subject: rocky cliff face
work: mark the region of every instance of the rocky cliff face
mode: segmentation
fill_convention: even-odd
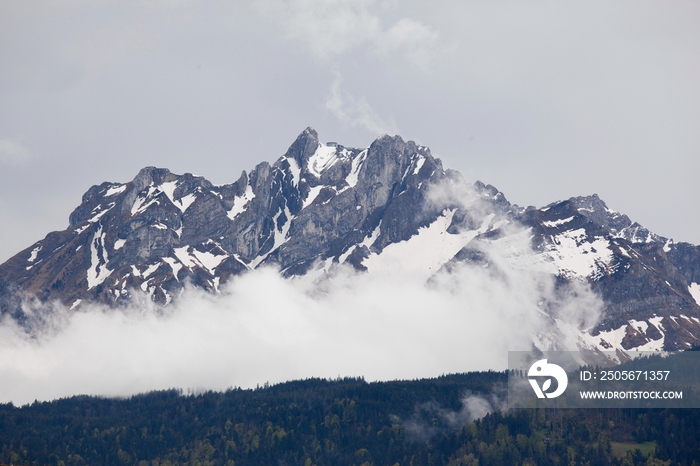
[[[700,256],[698,247],[685,243],[676,244],[647,230],[624,215],[609,209],[596,194],[554,203],[540,209],[530,208],[514,216],[513,221],[525,228],[531,239],[534,257],[525,254],[514,256],[513,261],[522,265],[527,261],[534,261],[533,268],[556,275],[562,281],[578,280],[587,282],[602,298],[605,304],[604,315],[591,333],[578,335],[580,346],[590,346],[605,350],[681,350],[700,344],[700,288],[698,278]],[[509,234],[498,229],[479,236],[462,250],[457,259],[484,262],[483,256],[477,253],[485,245],[508,241]]]
[[[192,174],[178,175],[154,167],[143,168],[131,183],[104,183],[89,189],[71,216],[68,230],[53,233],[10,259],[0,267],[3,312],[20,312],[22,300],[59,301],[72,308],[93,300],[114,304],[141,290],[158,302],[167,304],[187,282],[214,292],[229,277],[266,264],[274,264],[286,275],[303,274],[314,264],[323,261],[347,262],[363,270],[362,260],[372,252],[380,252],[386,245],[411,238],[420,227],[433,223],[446,207],[425,200],[429,187],[450,178],[438,159],[433,158],[428,149],[397,137],[382,136],[366,149],[347,148],[336,144],[321,144],[315,131],[308,127],[275,164],[261,163],[249,174],[244,172],[234,184],[218,186]],[[483,195],[488,199],[490,192],[482,186]]]
[[[426,226],[439,232],[440,243],[420,254],[432,256],[435,269],[459,262],[489,262],[483,247],[504,247],[513,235],[526,235],[531,247],[510,256],[514,263],[557,276],[561,283],[574,280],[586,282],[603,297],[606,308],[603,318],[593,332],[578,332],[579,345],[603,349],[682,349],[700,343],[700,247],[661,238],[609,208],[596,196],[573,198],[538,209],[513,206],[496,188],[479,182],[469,184],[431,155],[429,149],[398,137],[382,136],[364,150],[319,142],[317,132],[308,127],[273,165],[263,162],[231,184],[218,186],[192,174],[176,175],[165,169],[146,167],[129,183],[105,183],[88,189],[65,231],[51,233],[0,266],[0,310],[26,321],[27,309],[56,301],[74,310],[90,300],[118,306],[140,293],[163,305],[173,300],[187,283],[215,292],[231,277],[267,264],[277,266],[285,276],[299,275],[345,262],[362,271],[389,245],[412,241]]]

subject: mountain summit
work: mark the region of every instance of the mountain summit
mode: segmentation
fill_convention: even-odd
[[[174,174],[165,168],[145,167],[128,183],[106,182],[90,188],[71,215],[68,229],[52,233],[0,265],[0,311],[26,324],[28,319],[27,309],[56,301],[74,310],[91,301],[118,307],[140,293],[161,304],[171,303],[187,283],[214,292],[231,277],[265,265],[274,265],[286,276],[303,275],[315,270],[323,272],[344,263],[368,273],[388,246],[415,242],[419,236],[424,246],[406,249],[428,276],[463,261],[489,267],[488,247],[502,247],[515,235],[526,235],[531,248],[509,256],[513,264],[556,276],[560,283],[575,281],[587,283],[605,302],[604,316],[595,329],[576,333],[576,344],[599,349],[652,349],[677,350],[700,344],[700,247],[661,238],[608,207],[597,195],[573,198],[538,209],[513,206],[498,189],[480,182],[466,183],[458,172],[444,169],[428,148],[395,136],[382,135],[364,150],[320,141],[315,130],[306,128],[274,164],[260,163],[249,173],[243,172],[235,183],[217,186],[199,176]]]

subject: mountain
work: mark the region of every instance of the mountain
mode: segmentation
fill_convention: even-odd
[[[553,203],[540,209],[530,208],[515,216],[515,221],[527,228],[536,259],[537,268],[556,275],[560,281],[584,280],[604,301],[604,313],[593,331],[572,334],[577,346],[598,348],[602,350],[668,351],[683,350],[700,344],[700,247],[686,243],[675,243],[669,239],[656,235],[624,215],[609,208],[596,194]],[[508,236],[497,230],[479,236],[459,254],[479,258],[477,253],[485,244],[508,241]],[[514,257],[515,262],[532,261],[531,257]]]
[[[465,182],[458,172],[444,168],[427,147],[384,134],[363,150],[320,141],[316,132],[308,127],[274,164],[260,163],[249,173],[243,172],[235,183],[216,186],[200,176],[172,174],[168,169],[146,167],[130,183],[105,183],[90,188],[71,215],[68,229],[52,233],[0,265],[0,310],[30,328],[35,311],[57,302],[75,311],[90,301],[117,307],[142,294],[165,306],[178,296],[186,283],[214,292],[230,278],[265,265],[277,266],[285,277],[327,272],[342,262],[369,274],[381,265],[389,247],[400,248],[402,265],[424,271],[427,280],[439,270],[448,271],[462,262],[495,267],[488,249],[506,251],[510,265],[556,276],[557,284],[584,283],[601,296],[605,313],[594,329],[582,329],[559,321],[552,314],[560,341],[579,347],[622,350],[677,350],[700,344],[700,247],[660,237],[608,207],[595,195],[556,202],[540,209],[514,206],[494,186]],[[513,249],[513,245],[524,238],[529,246]]]

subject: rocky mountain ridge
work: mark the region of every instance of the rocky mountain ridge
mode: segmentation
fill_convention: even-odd
[[[216,186],[200,176],[172,174],[168,169],[146,167],[129,183],[104,183],[89,189],[71,216],[68,229],[51,233],[0,266],[0,310],[22,322],[29,307],[57,301],[74,310],[83,303],[95,301],[118,307],[139,292],[164,305],[175,299],[186,283],[214,292],[230,278],[264,265],[274,265],[286,276],[300,275],[344,263],[366,271],[389,245],[409,244],[427,230],[438,235],[420,253],[431,271],[459,262],[489,263],[484,247],[502,247],[517,236],[527,238],[532,249],[511,254],[512,263],[554,275],[563,283],[574,280],[584,281],[605,300],[605,315],[592,332],[561,328],[576,345],[602,349],[678,350],[700,343],[700,247],[662,238],[606,206],[596,195],[572,198],[538,209],[513,206],[498,189],[482,183],[466,183],[457,172],[444,168],[427,147],[384,134],[363,150],[332,143],[322,144],[314,130],[308,127],[273,165],[263,162],[231,184]]]
[[[686,243],[677,243],[655,234],[621,214],[608,208],[596,194],[553,203],[540,209],[529,208],[516,217],[516,221],[527,228],[539,270],[554,274],[561,280],[584,280],[604,300],[604,313],[596,328],[589,332],[572,335],[578,346],[594,347],[603,350],[621,349],[638,351],[681,350],[700,344],[699,286],[700,247]],[[480,249],[479,242],[496,243],[509,240],[507,235],[501,237],[497,230],[475,239],[461,254]],[[514,257],[515,263],[522,262],[524,258]]]

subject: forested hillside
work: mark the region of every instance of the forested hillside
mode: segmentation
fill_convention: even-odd
[[[18,407],[8,404],[0,405],[0,463],[48,465],[269,465],[390,465],[585,464],[598,465],[695,464],[700,455],[700,413],[695,410],[542,410],[496,411],[470,423],[471,418],[482,414],[489,404],[498,408],[506,373],[486,372],[444,376],[437,379],[368,383],[361,379],[303,380],[250,390],[232,389],[222,393],[185,394],[175,390],[154,392],[120,400],[81,396]]]

